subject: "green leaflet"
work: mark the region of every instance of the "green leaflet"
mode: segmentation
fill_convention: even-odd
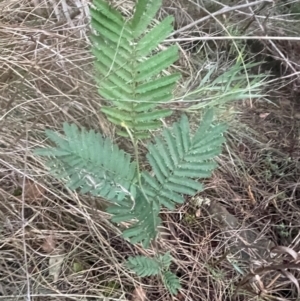
[[[155,137],[156,147],[157,150],[160,155],[161,159],[163,160],[165,165],[169,170],[173,170],[174,168],[174,164],[169,153],[169,150],[171,153],[171,151],[163,141],[163,140],[158,137]],[[151,153],[151,149],[149,149],[150,151]],[[151,145],[148,146],[151,147]]]
[[[103,112],[110,117],[117,119],[119,119],[121,121],[128,121],[132,120],[132,117],[130,112],[121,111],[115,108],[109,107],[104,107],[102,108],[102,112]]]
[[[167,178],[170,174],[170,171],[168,167],[163,160],[163,158],[156,150],[154,145],[149,144],[148,149],[150,153],[147,154],[147,158],[150,163],[152,166],[155,165],[157,170],[158,170],[157,174],[160,174],[162,179],[157,179],[162,183],[164,183],[165,179],[166,176]]]
[[[164,110],[159,110],[147,113],[142,113],[137,116],[135,120],[138,122],[146,122],[162,118],[169,116],[172,114],[172,111],[168,109],[162,109]]]
[[[98,11],[109,18],[117,24],[122,26],[124,21],[122,16],[119,12],[108,5],[108,3],[102,0],[94,0],[93,3],[93,4],[97,9]]]
[[[221,153],[221,149],[222,148],[218,147],[217,148],[205,150],[199,153],[197,153],[197,150],[193,151],[193,149],[190,153],[190,154],[185,157],[185,160],[189,162],[196,162],[194,163],[200,162],[213,158]],[[221,142],[220,140],[220,144],[221,146]]]
[[[98,52],[93,52],[94,56],[97,57],[102,55],[103,53],[110,57],[111,61],[118,64],[120,66],[127,70],[128,72],[132,72],[132,68],[128,65],[128,61],[131,57],[131,53],[119,47],[112,47],[117,45],[110,43],[102,36],[91,35],[90,39],[91,39],[93,45],[92,50],[93,51],[97,48]]]
[[[199,190],[200,192],[201,185],[199,188],[195,189],[194,189],[182,184],[181,185],[177,185],[176,183],[169,182],[171,183],[166,183],[165,186],[168,189],[176,193],[189,195],[194,196]]]
[[[226,126],[222,124],[221,124],[211,129],[207,132],[205,137],[202,136],[202,139],[194,139],[195,144],[195,148],[199,149],[201,148],[205,148],[205,146],[207,146],[211,148],[215,146],[220,144],[220,139],[221,140],[224,140],[222,136],[221,136],[224,131],[226,130]],[[221,142],[221,143],[224,142],[224,141]]]
[[[182,161],[184,157],[185,153],[184,152],[183,142],[182,139],[182,135],[181,135],[179,123],[175,123],[177,124],[174,124],[173,128],[175,139],[177,149],[178,153],[178,157],[180,161]]]
[[[178,54],[178,50],[177,46],[172,46],[167,49],[158,53],[147,60],[141,63],[140,64],[137,68],[138,77],[137,78],[137,82],[141,82],[150,78],[157,75],[166,68],[168,67],[175,62],[179,58]]]
[[[127,93],[129,99],[130,99],[132,92],[132,91],[131,87],[126,85],[127,83],[131,81],[131,79],[129,75],[127,78],[127,74],[123,71],[115,71],[113,74],[109,68],[110,67],[104,66],[106,65],[99,61],[94,65],[96,66],[96,70],[105,74],[105,80],[107,83],[106,85],[110,83],[112,88],[120,86],[123,87],[118,90],[122,93]]]
[[[155,107],[157,107],[158,104],[162,104],[166,102],[167,102],[172,99],[172,97],[171,93],[164,95],[157,98],[151,99],[151,101],[143,101],[134,106],[135,113],[136,112],[140,112],[147,111]]]
[[[152,177],[149,173],[145,172],[143,172],[142,175],[142,177],[148,185],[146,185],[155,189],[155,190],[159,190],[160,189],[160,185],[159,184],[154,177]]]
[[[147,276],[159,275],[160,269],[159,262],[156,260],[148,257],[142,256],[136,256],[134,257],[129,257],[126,263],[126,266],[131,270],[137,274],[137,275],[142,277]]]
[[[193,138],[194,141],[201,141],[201,140],[206,134],[208,129],[210,128],[213,121],[213,110],[208,110],[204,115],[202,121],[197,130]]]
[[[111,44],[115,45],[116,48],[121,48],[129,52],[131,52],[131,48],[130,44],[127,39],[111,31],[102,25],[94,19],[92,19],[91,24],[94,29],[98,31],[96,32],[101,32],[101,34],[105,39],[107,41]]]
[[[160,192],[159,200],[161,204],[171,210],[175,209],[174,208],[174,203],[183,204],[184,202],[184,198],[179,194],[173,191],[165,189],[168,187],[164,187],[166,188]]]
[[[127,27],[125,23],[119,24],[115,22],[116,21],[110,19],[110,18],[103,14],[99,11],[91,8],[90,11],[91,17],[100,24],[108,30],[118,35],[121,33],[120,39],[121,38],[129,39],[131,38],[131,34]]]
[[[166,146],[168,149],[169,150],[171,159],[172,159],[174,168],[178,165],[179,161],[179,157],[175,139],[173,139],[172,134],[170,130],[164,130],[163,133],[164,138],[166,142]]]
[[[181,287],[178,277],[173,273],[169,269],[172,259],[170,252],[168,252],[155,258],[150,258],[145,256],[141,256],[129,257],[126,262],[126,267],[141,277],[150,276],[160,275],[162,278],[162,280],[168,290],[171,294],[176,295]]]
[[[164,40],[169,34],[173,29],[171,24],[174,20],[174,17],[170,16],[167,16],[163,21],[158,24],[153,28],[141,39],[139,41],[137,45],[137,54],[142,57],[147,55],[156,48],[156,46]]]
[[[133,30],[133,32],[141,21],[142,23],[142,19],[143,15],[146,11],[148,0],[140,0],[139,2],[138,0],[135,8],[135,12],[131,22],[131,26]],[[149,1],[150,5],[153,1]]]
[[[132,222],[131,226],[123,232],[123,237],[129,239],[131,243],[142,243],[145,248],[147,248],[152,240],[156,238],[157,232],[157,227],[160,225],[161,221],[159,217],[159,213],[160,207],[154,202],[149,199],[145,199],[142,190],[138,189],[135,197],[133,202],[127,198],[127,204],[125,209],[117,204],[108,208],[106,212],[113,214],[112,221],[117,223],[122,222]]]
[[[165,177],[163,173],[160,168],[159,164],[158,163],[153,157],[154,156],[147,155],[147,157],[148,161],[151,166],[154,171],[155,169],[155,176],[160,184],[163,185],[165,181]]]
[[[170,251],[169,251],[162,255],[159,255],[159,261],[161,264],[162,268],[166,270],[169,269],[172,259],[173,259],[170,253]]]
[[[136,88],[136,92],[139,93],[144,93],[150,91],[150,92],[157,89],[162,87],[167,86],[169,87],[170,84],[174,84],[180,79],[181,75],[177,73],[166,76],[163,76],[156,79],[152,80],[140,85]]]
[[[144,31],[150,24],[152,20],[156,14],[162,3],[162,1],[160,0],[139,0],[137,3],[136,10],[131,23],[132,28],[133,32],[133,36],[136,38],[141,35]]]
[[[174,172],[174,176],[182,177],[182,178],[186,177],[197,178],[197,179],[204,178],[208,178],[211,176],[211,172],[207,171],[200,170],[188,169],[182,169],[184,168],[177,170]],[[202,190],[201,186],[197,188],[200,192]]]
[[[179,279],[176,275],[169,271],[167,271],[162,274],[162,279],[165,286],[172,295],[176,295],[181,287]]]
[[[161,104],[161,98],[162,98],[171,94],[169,90],[173,90],[174,86],[174,84],[172,83],[166,86],[160,87],[152,91],[149,91],[142,94],[138,94],[137,97],[138,101],[144,103],[150,101],[150,102],[154,102],[157,99]]]
[[[131,127],[134,129],[134,128],[140,131],[151,130],[155,130],[159,128],[160,128],[161,124],[159,121],[152,121],[154,122],[150,122],[138,123]]]
[[[97,61],[95,65],[96,69],[99,73],[103,74],[105,78],[105,80],[111,80],[117,86],[121,86],[123,90],[127,92],[132,94],[132,87],[126,85],[132,82],[132,78],[131,73],[126,70],[125,68],[119,67],[115,65],[116,69],[112,69],[111,61],[110,57],[106,56],[106,54],[101,54],[101,58]],[[115,81],[114,81],[110,78],[113,76],[115,77]],[[124,80],[122,81],[118,81],[118,77],[120,78],[119,80]],[[117,64],[115,61],[114,64]]]

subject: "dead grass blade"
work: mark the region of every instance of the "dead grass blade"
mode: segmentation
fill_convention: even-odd
[[[139,287],[135,288],[135,290],[133,292],[131,301],[146,301],[146,294],[144,290],[140,285]]]
[[[296,279],[294,275],[289,272],[285,270],[281,270],[281,273],[285,275],[295,286],[297,290],[297,301],[300,297],[300,290],[299,281]]]
[[[296,261],[300,258],[298,253],[291,248],[283,246],[277,246],[273,248],[272,248],[271,252],[277,253],[280,254],[287,254],[289,255]]]

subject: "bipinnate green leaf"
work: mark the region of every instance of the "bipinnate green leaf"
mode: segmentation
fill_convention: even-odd
[[[138,139],[150,137],[149,131],[161,128],[161,119],[171,115],[171,110],[158,108],[163,104],[171,100],[174,88],[180,77],[179,73],[166,75],[164,71],[172,65],[178,58],[178,46],[168,47],[160,51],[157,49],[159,45],[172,31],[173,17],[168,17],[154,25],[153,19],[161,5],[161,0],[138,0],[132,20],[125,19],[116,9],[112,8],[105,2],[101,0],[94,0],[93,5],[90,10],[91,14],[91,24],[94,31],[91,37],[93,45],[92,51],[95,57],[95,68],[97,72],[96,80],[99,86],[99,94],[107,101],[107,105],[102,107],[102,111],[106,114],[108,120],[118,126],[117,133],[122,136],[128,137],[130,132],[132,136]]]
[[[145,194],[158,203],[170,209],[174,209],[176,203],[183,203],[184,199],[182,195],[187,195],[194,196],[197,192],[201,191],[203,186],[198,179],[211,177],[212,172],[217,166],[213,160],[216,155],[220,154],[222,144],[224,140],[223,134],[226,129],[224,125],[213,125],[213,111],[209,110],[204,116],[200,126],[193,137],[190,137],[190,126],[187,118],[184,114],[178,123],[173,124],[172,128],[164,129],[163,133],[161,138],[156,138],[156,144],[148,144],[148,150],[147,159],[152,168],[153,176],[145,172],[141,175],[145,185]]]
[[[100,196],[112,202],[118,203],[126,197],[133,197],[130,192],[132,186],[136,175],[136,164],[132,162],[130,156],[120,149],[107,138],[103,138],[100,134],[96,133],[92,130],[88,131],[84,128],[80,129],[74,124],[70,124],[64,123],[64,136],[55,132],[47,130],[46,133],[49,139],[56,144],[55,146],[36,150],[35,153],[42,156],[50,157],[49,163],[51,166],[51,172],[58,178],[64,178],[67,186],[73,190],[77,189],[82,193],[90,193],[96,196]]]

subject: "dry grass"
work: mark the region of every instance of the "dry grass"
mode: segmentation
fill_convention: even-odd
[[[64,121],[74,122],[100,131],[114,138],[114,130],[100,113],[101,102],[93,78],[92,58],[89,52],[88,37],[88,3],[83,1],[19,1],[5,0],[0,3],[0,95],[1,99],[0,178],[0,300],[52,301],[89,300],[128,300],[136,288],[143,288],[149,300],[172,300],[157,279],[136,279],[123,268],[122,263],[126,256],[141,253],[152,255],[152,250],[143,250],[138,246],[132,246],[120,238],[119,231],[109,221],[109,217],[96,206],[96,200],[68,191],[59,183],[50,178],[42,162],[32,155],[32,150],[44,143],[44,128],[59,130]],[[197,5],[181,1],[166,1],[160,16],[170,12],[175,14],[177,33],[174,37],[181,47],[181,60],[176,67],[182,70],[185,80],[180,86],[180,90],[189,89],[202,79],[211,64],[217,64],[216,77],[220,71],[228,70],[245,46],[245,62],[249,57],[270,60],[263,68],[276,72],[268,87],[272,92],[272,103],[251,99],[229,105],[221,104],[222,118],[230,119],[231,125],[224,154],[219,158],[220,168],[206,184],[206,190],[200,195],[221,205],[228,217],[235,218],[238,228],[226,228],[210,215],[209,208],[199,206],[191,199],[175,212],[163,212],[166,233],[158,244],[162,250],[170,250],[175,260],[172,268],[181,277],[183,289],[174,300],[232,300],[238,287],[237,300],[251,300],[259,296],[266,300],[296,300],[298,272],[294,269],[285,270],[285,276],[279,273],[277,268],[297,267],[299,259],[293,257],[300,249],[299,221],[300,217],[299,159],[300,155],[299,135],[300,119],[298,80],[300,60],[297,41],[287,43],[265,40],[260,43],[248,43],[244,41],[208,40],[198,43],[201,37],[221,37],[235,34],[243,36],[268,34],[274,36],[299,36],[299,18],[291,13],[289,3],[281,6],[271,4],[240,7],[244,3],[235,3],[238,9],[216,14],[226,4],[212,1],[210,5],[197,1]],[[259,242],[263,238],[285,247],[283,254],[246,260],[233,252],[236,236],[249,229],[255,230]],[[113,1],[128,15],[132,8],[132,1]],[[188,103],[176,102],[171,106],[180,111],[187,109]],[[187,26],[199,18],[203,21],[181,31],[182,26]],[[250,70],[254,74],[260,73],[262,68]],[[233,118],[232,111],[241,112]]]

